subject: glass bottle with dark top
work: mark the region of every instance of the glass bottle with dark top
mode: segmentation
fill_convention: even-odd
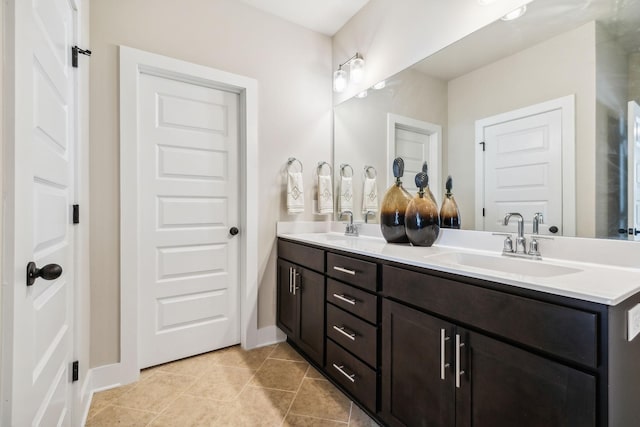
[[[419,172],[416,176],[415,181],[416,185],[419,189],[418,193],[411,201],[407,207],[405,215],[405,227],[407,236],[412,245],[417,246],[431,246],[436,240],[439,234],[440,226],[439,216],[437,206],[424,190],[428,184],[428,175],[424,172]]]
[[[446,193],[442,203],[440,212],[441,228],[447,228],[460,229],[461,223],[460,212],[452,192],[452,177],[448,176],[446,183]]]
[[[380,214],[380,223],[382,234],[386,241],[390,243],[408,243],[409,241],[405,232],[405,211],[411,199],[411,195],[406,191],[402,185],[401,178],[404,172],[404,163],[403,159],[398,157],[393,162],[393,173],[396,181],[386,192],[381,203]]]
[[[427,182],[427,184],[424,189],[425,195],[429,197],[433,202],[436,206],[436,210],[437,208],[437,202],[432,192],[431,192]],[[422,166],[422,172],[426,174],[428,178],[428,165],[426,161],[425,161]],[[428,183],[428,179],[427,177],[427,181]]]

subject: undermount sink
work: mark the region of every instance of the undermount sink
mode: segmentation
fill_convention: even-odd
[[[581,272],[582,270],[575,268],[546,263],[538,260],[527,260],[498,256],[492,256],[469,253],[457,252],[450,252],[424,257],[436,262],[449,265],[456,265],[489,270],[497,272],[522,275],[536,277],[553,277]]]

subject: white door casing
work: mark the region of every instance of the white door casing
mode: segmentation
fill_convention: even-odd
[[[3,398],[2,425],[72,425],[77,396],[77,386],[72,385],[70,371],[74,350],[74,270],[74,230],[70,220],[75,194],[75,79],[71,64],[71,48],[75,40],[76,16],[76,3],[65,0],[37,0],[32,2],[17,1],[9,2],[4,23],[10,23],[7,33],[8,83],[5,87],[7,128],[5,139],[4,179],[5,189],[2,308],[3,312],[3,331],[2,390]],[[62,275],[53,280],[36,279],[32,286],[26,286],[26,264],[33,260],[39,268],[49,264],[59,264],[63,270]]]
[[[629,239],[636,240],[640,239],[640,221],[640,105],[634,101],[628,102],[628,203],[628,223]]]
[[[238,271],[238,238],[229,233],[230,228],[238,225],[238,94],[165,77],[140,73],[139,128],[141,208],[139,346],[140,369],[240,343]]]
[[[476,121],[476,229],[488,231],[516,231],[515,222],[507,227],[501,222],[507,212],[518,212],[523,215],[528,232],[535,212],[543,212],[544,224],[540,225],[540,234],[549,234],[550,226],[557,226],[559,235],[575,236],[575,177],[574,104],[573,95],[490,117]]]
[[[195,64],[127,47],[120,45],[120,124],[121,224],[120,234],[121,294],[121,319],[120,332],[121,354],[120,362],[94,371],[93,380],[97,387],[105,388],[134,381],[139,377],[138,322],[138,285],[141,273],[140,269],[141,191],[139,171],[140,160],[138,102],[140,98],[140,78],[142,73],[172,78],[178,81],[197,83],[201,85],[233,92],[239,94],[239,143],[239,191],[238,240],[240,255],[240,342],[245,349],[282,340],[282,336],[275,326],[258,329],[257,318],[258,266],[257,250],[258,244],[258,216],[257,193],[258,183],[257,106],[257,82],[253,79]]]
[[[442,189],[442,127],[439,125],[399,115],[387,113],[387,189],[395,182],[391,166],[395,157],[402,157],[405,165],[403,185],[413,196],[417,191],[415,184],[415,174],[421,171],[423,162],[428,162],[429,187],[439,205],[441,201]]]

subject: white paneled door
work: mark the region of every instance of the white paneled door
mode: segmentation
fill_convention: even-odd
[[[633,240],[640,240],[640,105],[634,101],[628,102],[628,228],[629,238]]]
[[[140,73],[139,123],[141,218],[139,318],[139,367],[143,368],[240,343],[240,317],[238,265],[239,241],[235,227],[239,224],[238,119],[238,95],[198,84],[150,74]]]
[[[12,1],[13,7],[6,10],[16,14],[9,19],[16,24],[11,37],[15,49],[14,68],[14,104],[6,107],[14,113],[9,126],[15,132],[7,143],[7,164],[11,165],[5,173],[8,187],[5,216],[5,268],[14,270],[3,275],[3,308],[7,310],[3,317],[3,419],[0,424],[9,426],[72,425],[72,396],[71,367],[73,352],[74,251],[71,207],[74,202],[74,116],[75,80],[70,57],[74,34],[76,12],[69,0]],[[37,268],[45,267],[38,278],[28,285],[27,262],[34,262]]]

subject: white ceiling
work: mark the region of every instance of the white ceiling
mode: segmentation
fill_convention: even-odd
[[[307,28],[327,35],[332,36],[353,16],[370,0],[239,0],[256,8]]]

